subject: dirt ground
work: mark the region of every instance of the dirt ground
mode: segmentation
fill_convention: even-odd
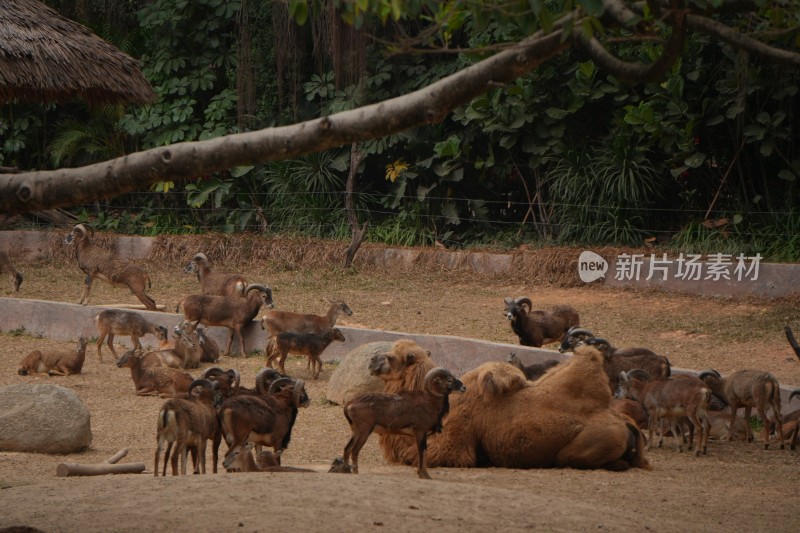
[[[53,383],[72,388],[89,407],[94,438],[90,451],[64,456],[0,452],[0,528],[23,524],[49,531],[422,531],[536,530],[541,531],[797,531],[800,452],[742,442],[711,442],[707,456],[696,457],[667,446],[646,452],[653,468],[619,473],[575,470],[431,469],[432,481],[419,480],[411,467],[387,465],[379,453],[374,435],[362,452],[359,476],[324,474],[333,457],[340,455],[350,433],[340,407],[326,401],[326,384],[336,365],[327,363],[319,380],[312,380],[302,359],[290,359],[286,370],[306,381],[312,405],[301,411],[283,464],[314,468],[319,474],[226,474],[157,478],[152,476],[156,416],[163,399],[136,396],[128,371],[117,369],[109,356],[100,364],[90,343],[83,375],[45,378],[16,375],[17,362],[32,349],[72,349],[73,342],[56,342],[19,332],[0,334],[0,386],[18,383]],[[601,287],[563,288],[522,283],[517,280],[442,271],[388,272],[358,265],[354,270],[286,268],[269,264],[246,268],[251,281],[272,285],[277,308],[322,314],[328,298],[343,298],[356,312],[340,324],[388,330],[464,336],[502,342],[517,342],[502,314],[504,296],[529,296],[540,306],[568,303],[579,309],[582,324],[619,346],[647,346],[669,357],[675,367],[718,369],[722,374],[747,367],[772,371],[784,385],[800,386],[800,366],[781,330],[788,323],[800,330],[800,312],[794,300],[720,299],[609,289]],[[5,275],[0,281],[1,296],[77,302],[83,277],[75,264],[40,259],[18,266],[27,276],[20,293],[10,295]],[[130,452],[121,462],[145,462],[147,471],[139,475],[57,478],[55,469],[59,463],[99,463],[125,447]],[[153,279],[152,296],[170,309],[186,293],[195,292],[197,281],[182,273],[181,264],[147,263]],[[91,303],[138,303],[128,292],[96,282]],[[239,368],[248,386],[264,359],[253,353],[247,358],[222,358],[221,366]],[[240,269],[238,264],[220,264],[219,269]]]

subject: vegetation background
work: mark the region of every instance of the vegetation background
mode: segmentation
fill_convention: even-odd
[[[577,50],[566,52],[517,81],[479,97],[441,121],[357,146],[365,157],[358,169],[354,206],[360,222],[370,221],[366,241],[405,245],[504,246],[579,243],[627,245],[656,244],[693,252],[759,253],[771,261],[795,261],[800,257],[797,177],[800,167],[797,130],[800,71],[766,62],[701,35],[691,34],[680,58],[660,84],[626,85],[601,71]],[[438,5],[437,20],[423,17],[354,17],[341,3],[255,0],[48,0],[61,14],[78,21],[140,60],[160,99],[148,106],[107,106],[16,104],[0,105],[0,165],[42,169],[82,165],[143,149],[314,118],[412,91],[481,59],[505,43],[516,42],[574,1],[535,2],[539,16],[484,15],[457,2],[408,2],[408,6]],[[351,233],[343,202],[351,150],[343,148],[292,160],[239,168],[178,183],[162,182],[150,189],[70,210],[70,217],[115,232],[143,234],[255,231],[268,234],[345,238]],[[790,2],[762,2],[756,17],[739,19],[731,13],[726,21],[776,44],[797,50],[797,7]],[[620,34],[613,50],[621,59],[649,61],[658,54],[659,42],[628,41]],[[13,227],[47,226],[52,213],[5,222]],[[397,2],[372,2],[376,10]]]

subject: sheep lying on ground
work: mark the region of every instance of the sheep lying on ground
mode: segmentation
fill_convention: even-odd
[[[443,432],[429,436],[426,458],[429,466],[473,467],[482,466],[517,468],[563,467],[612,469],[650,468],[643,454],[644,442],[640,431],[628,417],[609,408],[612,396],[603,368],[603,355],[593,347],[581,346],[571,359],[555,367],[534,383],[527,382],[523,373],[505,362],[497,361],[485,363],[461,376],[466,392],[451,398],[449,414],[442,420]],[[402,390],[423,390],[425,374],[435,366],[428,353],[411,340],[402,339],[394,343],[390,352],[374,356],[369,366],[370,372],[384,380],[384,392],[396,393]],[[381,435],[380,444],[385,460],[398,464],[416,464],[417,454],[416,442],[407,436]]]
[[[513,352],[507,357],[507,362],[523,372],[529,381],[534,381],[538,379],[551,368],[559,364],[560,361],[552,359],[539,363],[535,363],[528,365],[524,365],[517,355]]]
[[[76,350],[65,352],[60,351],[50,352],[42,352],[38,350],[34,350],[24,357],[19,365],[18,374],[22,375],[39,374],[57,375],[64,376],[74,374],[80,374],[85,360],[85,356],[87,341],[86,337],[80,337],[77,346]]]

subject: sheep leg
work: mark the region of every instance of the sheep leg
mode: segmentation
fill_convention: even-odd
[[[279,371],[280,373],[285,375],[286,374],[285,367],[285,361],[288,355],[288,352],[282,352],[279,359],[278,363]]]
[[[155,451],[154,466],[154,477],[158,477],[158,469],[159,463],[162,444],[160,437],[157,441],[157,446]],[[166,464],[166,457],[165,459],[165,466]]]
[[[690,434],[689,451],[694,450],[694,455],[699,456],[701,452],[702,445],[703,431],[703,425],[698,418],[696,414],[689,414],[688,417],[691,424]],[[693,447],[693,441],[692,443],[695,428],[698,433],[697,445]]]
[[[779,441],[780,445],[780,449],[784,449],[784,438],[782,417],[780,405],[779,401],[775,399],[770,401],[770,405],[774,415],[775,419],[775,423],[777,427]],[[780,394],[779,389],[775,394]]]
[[[206,457],[206,446],[207,446],[205,438],[201,438],[199,444],[197,448],[195,460],[195,474],[201,473],[206,475],[205,455]],[[198,460],[200,468],[198,472]]]
[[[736,402],[732,402],[730,406],[731,411],[729,425],[730,428],[728,433],[727,440],[728,442],[732,441],[737,413],[739,407]],[[745,441],[749,443],[749,438],[750,430],[749,421],[746,417]]]
[[[321,372],[322,366],[322,362],[319,358],[318,356],[317,356],[313,358],[313,366],[314,370],[313,379],[317,379],[319,375]]]
[[[235,332],[233,328],[229,328],[229,334],[228,341],[226,349],[226,354],[230,356],[232,355],[231,353],[231,349],[234,337]]]
[[[145,294],[143,290],[135,290],[129,286],[132,292],[145,306],[147,310],[158,311],[154,300],[146,294]]]
[[[764,441],[764,449],[769,449],[770,421],[766,414],[766,410],[764,405],[759,405],[757,408],[758,413],[763,422],[762,436]],[[778,436],[780,444],[780,448],[784,449],[783,438],[782,423],[781,423],[779,411],[776,411],[773,406],[773,411],[776,417],[776,429],[778,432]]]
[[[366,442],[372,432],[372,428],[368,431],[361,434],[353,433],[345,448],[343,456],[345,465],[349,464],[349,458],[352,458],[352,471],[354,474],[358,474],[358,457],[360,450]]]
[[[159,394],[159,391],[155,389],[148,387],[143,387],[139,389],[137,389],[136,394],[140,396],[154,396]]]
[[[102,362],[102,344],[106,337],[106,333],[101,333],[97,341],[97,353],[99,361]],[[111,340],[109,337],[109,342],[110,344]]]
[[[420,435],[417,435],[418,463],[417,473],[420,479],[431,479],[431,478],[427,471],[427,460],[426,456],[427,442],[427,436],[425,432]]]
[[[180,469],[180,475],[185,476],[186,474],[186,469],[188,458],[189,447],[185,442],[181,444],[179,451],[180,451],[180,458],[181,462]]]
[[[241,329],[241,327],[236,327],[235,330],[239,337],[240,347],[240,354],[242,357],[246,357],[247,353],[245,348],[244,339]]]
[[[222,434],[220,429],[217,429],[213,437],[212,446],[212,452],[213,468],[212,472],[216,474],[218,471],[218,455],[219,447],[221,443]]]
[[[88,304],[89,298],[90,293],[93,281],[93,276],[87,274],[85,279],[83,292],[79,301],[79,305],[84,305]]]
[[[167,464],[168,464],[170,457],[172,449],[172,442],[168,442],[167,445],[165,452],[162,476],[166,477]],[[173,475],[176,475],[176,473],[173,469]],[[157,476],[157,471],[156,474]]]

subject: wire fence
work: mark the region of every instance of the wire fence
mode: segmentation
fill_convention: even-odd
[[[249,222],[241,229],[305,234],[311,231],[330,236],[350,234],[344,206],[345,191],[281,193],[290,205],[302,206],[289,218],[272,220],[270,204],[274,199],[270,193],[254,192],[243,193],[250,205],[246,207],[213,207],[213,199],[198,207],[188,206],[184,191],[157,192],[141,191],[107,201],[75,206],[68,210],[72,213],[85,213],[93,219],[103,219],[107,225],[114,226],[110,221],[126,213],[129,218],[145,212],[149,221],[157,220],[157,232],[173,234],[230,231],[232,221],[249,218]],[[618,219],[642,215],[643,208],[636,207],[559,203],[551,200],[544,204],[532,204],[520,198],[476,198],[427,195],[427,204],[457,204],[461,208],[457,219],[440,211],[428,213],[422,208],[412,214],[416,227],[431,229],[446,244],[458,245],[456,241],[441,237],[449,229],[462,229],[467,227],[488,228],[499,234],[516,231],[521,234],[556,235],[563,223],[555,214],[579,210],[602,219],[613,209]],[[740,240],[790,241],[798,238],[798,232],[792,223],[800,228],[800,218],[792,211],[764,211],[752,210],[742,214],[745,223],[733,224],[735,212],[717,210],[708,217],[717,223],[708,223],[707,230],[726,236],[733,234]],[[382,206],[379,200],[387,196],[368,192],[354,192],[354,212],[359,221],[393,221],[400,215],[400,210]],[[708,214],[708,209],[697,209],[653,207],[646,209],[649,221],[691,221],[702,223]],[[680,231],[680,227],[636,225],[637,233],[654,235]],[[17,224],[42,229],[52,226],[52,220],[47,217],[32,216]],[[588,235],[595,225],[570,219],[573,234],[584,229]],[[410,205],[420,201],[416,194],[393,197],[398,205]],[[762,221],[767,219],[785,222],[759,225],[746,223],[748,217]],[[470,208],[474,203],[482,207],[477,211]]]

